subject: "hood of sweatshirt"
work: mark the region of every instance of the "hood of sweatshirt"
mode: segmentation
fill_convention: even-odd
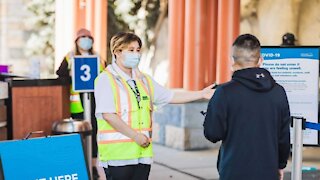
[[[254,91],[263,92],[271,90],[274,86],[276,82],[267,70],[262,68],[247,68],[245,69],[239,70],[234,72],[232,78],[232,80],[236,81],[240,83],[250,89]]]

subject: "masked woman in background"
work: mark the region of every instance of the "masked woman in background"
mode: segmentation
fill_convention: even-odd
[[[89,30],[83,28],[78,31],[74,42],[76,47],[66,55],[61,63],[59,68],[55,73],[61,78],[65,78],[71,81],[71,68],[72,64],[71,63],[74,56],[84,56],[97,55],[100,60],[100,69],[102,70],[106,67],[106,62],[99,57],[99,56],[93,49],[94,38],[92,36]],[[94,114],[95,110],[95,106],[94,95],[93,93],[89,93],[91,102],[91,122],[93,131],[92,134],[92,161],[93,167],[92,171],[94,180],[99,178],[98,172],[96,167],[97,151],[97,144],[96,140],[97,128],[97,122]],[[70,109],[71,117],[75,119],[84,119],[84,111],[82,103],[83,102],[82,97],[82,93],[74,92],[70,87]]]

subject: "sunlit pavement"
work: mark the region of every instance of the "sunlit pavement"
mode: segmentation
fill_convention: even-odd
[[[152,166],[149,180],[191,180],[214,180],[219,178],[218,173],[216,167],[216,163],[217,159],[218,149],[197,150],[193,151],[182,151],[154,144],[154,151],[155,155],[154,159],[154,163]],[[319,170],[317,171],[307,171],[303,173],[303,180],[320,180],[320,148],[310,147],[303,149],[303,167],[313,167]],[[290,180],[291,164],[291,160],[290,160],[285,171],[285,180]],[[105,180],[102,169],[99,169],[100,174],[101,173],[100,180]]]

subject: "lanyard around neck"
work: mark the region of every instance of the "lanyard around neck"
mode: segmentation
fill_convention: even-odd
[[[139,104],[141,100],[141,96],[135,80],[133,79],[131,79],[132,82],[133,80],[134,88],[133,90],[132,86],[127,82],[130,81],[130,80],[127,81],[123,78],[113,65],[113,63],[111,66],[114,71],[118,74],[123,81],[127,83],[127,84],[130,88],[134,94],[136,98],[138,106],[140,109],[140,104]]]
[[[134,86],[134,90],[128,82],[127,83],[128,85],[134,94],[136,98],[138,105],[139,109],[140,108],[140,104],[139,104],[141,100],[141,96],[135,80],[130,80],[133,81]]]

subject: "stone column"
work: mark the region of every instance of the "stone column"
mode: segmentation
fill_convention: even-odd
[[[183,150],[187,150],[204,149],[214,147],[218,145],[212,143],[205,139],[203,132],[203,128],[204,116],[199,111],[206,110],[208,102],[206,101],[198,101],[190,103],[182,104],[171,104],[164,107],[160,109],[154,113],[153,130],[153,137],[152,135],[153,142],[177,149]]]
[[[6,46],[7,38],[6,40],[7,34],[7,9],[6,0],[0,0],[0,64],[2,64],[6,63],[7,57],[7,50]]]

